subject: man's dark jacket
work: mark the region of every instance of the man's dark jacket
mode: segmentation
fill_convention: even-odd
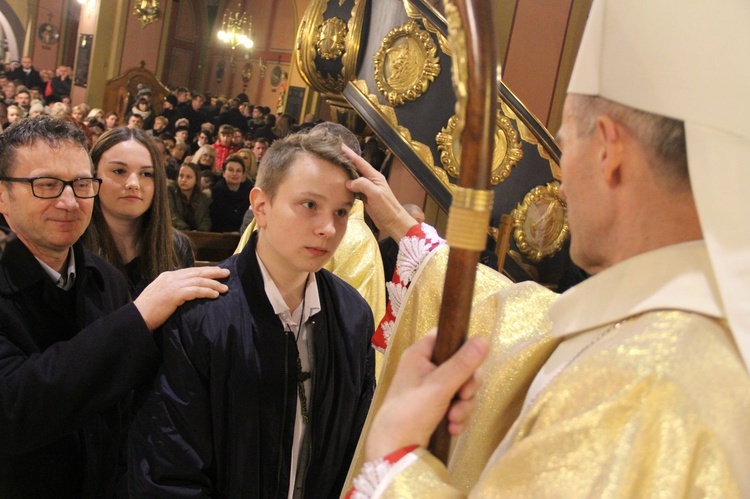
[[[158,364],[158,349],[137,309],[130,302],[124,278],[118,271],[76,243],[74,247],[77,273],[74,288],[67,293],[56,286],[24,244],[17,240],[8,244],[0,260],[0,498],[104,498],[114,496],[117,479],[125,470],[121,454],[132,409],[129,405],[133,388],[152,379]]]
[[[240,185],[237,191],[232,191],[228,186],[224,178],[220,178],[211,189],[211,201],[210,210],[212,231],[217,232],[234,232],[239,231],[244,216],[250,205],[249,196],[251,190],[253,186],[251,182],[247,181],[243,181]]]
[[[32,67],[28,75],[23,69],[23,67],[20,67],[6,75],[10,81],[20,80],[25,87],[30,90],[36,87],[41,91],[43,91],[45,85],[41,78],[40,73]]]
[[[181,307],[163,328],[164,362],[151,394],[137,416],[129,440],[129,490],[132,497],[187,497],[286,498],[297,396],[296,369],[285,353],[289,338],[265,294],[263,280],[255,252],[256,235],[241,253],[221,264],[230,269],[227,293],[216,300],[192,302]],[[300,497],[316,498],[339,497],[374,392],[374,351],[370,345],[373,323],[370,308],[356,290],[326,270],[316,273],[322,310],[309,319],[314,328],[309,337],[312,369],[311,412],[295,482],[303,488]]]

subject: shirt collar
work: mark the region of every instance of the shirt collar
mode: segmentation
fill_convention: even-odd
[[[549,314],[553,324],[551,336],[558,337],[568,336],[599,327],[645,312],[659,310],[681,310],[694,312],[717,318],[726,318],[704,241],[698,240],[669,246],[638,255],[614,265],[563,293],[550,308]]]
[[[45,271],[56,285],[58,287],[66,291],[70,290],[73,286],[75,282],[75,278],[76,274],[75,269],[75,256],[71,247],[69,250],[67,273],[65,277],[54,269],[41,260],[37,258],[37,260]]]
[[[300,324],[304,324],[310,317],[320,311],[321,307],[317,284],[315,274],[311,272],[306,286],[304,299],[302,304],[294,311],[290,311],[281,294],[265,266],[256,252],[256,257],[260,268],[264,283],[265,292],[274,310],[274,312],[280,319],[284,325],[292,330],[298,328]]]

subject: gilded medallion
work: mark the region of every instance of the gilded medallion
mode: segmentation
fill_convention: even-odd
[[[384,38],[379,49],[374,57],[375,68],[374,77],[378,89],[386,98],[392,106],[398,106],[407,101],[414,101],[427,91],[430,84],[440,74],[440,68],[436,46],[430,34],[419,26],[415,21],[409,21],[403,25],[392,29]]]
[[[495,144],[492,163],[491,177],[490,181],[492,185],[497,185],[509,176],[513,167],[518,163],[523,156],[522,145],[519,138],[519,134],[513,126],[509,118],[498,112],[496,121]],[[457,128],[458,122],[458,115],[452,115],[447,124],[436,137],[437,148],[440,152],[440,161],[443,167],[450,176],[458,179],[460,172],[461,143]]]
[[[527,193],[522,202],[512,212],[515,241],[519,250],[533,262],[538,263],[544,258],[555,254],[561,249],[569,233],[565,205],[559,195],[559,182],[552,182],[542,186],[538,186]]]
[[[348,32],[347,27],[343,20],[336,17],[331,17],[319,26],[317,39],[315,46],[318,54],[323,58],[327,60],[332,60],[341,57],[345,49],[346,36]]]

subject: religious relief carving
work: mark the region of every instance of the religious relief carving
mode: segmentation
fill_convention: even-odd
[[[414,101],[427,91],[430,84],[440,73],[440,68],[436,46],[430,34],[419,26],[415,21],[409,21],[403,25],[395,28],[385,36],[379,49],[374,57],[375,68],[374,77],[378,89],[386,98],[392,106],[398,106],[407,101]]]
[[[336,17],[332,17],[320,25],[318,29],[318,38],[315,45],[318,54],[324,59],[331,60],[341,57],[345,49],[346,36],[348,32],[347,27],[343,20]]]
[[[561,249],[569,232],[565,205],[559,194],[559,182],[552,182],[542,186],[538,186],[527,193],[523,200],[512,213],[514,232],[514,238],[519,250],[533,262],[538,263],[544,258],[555,254]]]
[[[318,92],[338,94],[343,90],[347,82],[356,76],[356,68],[365,14],[366,0],[338,0],[339,7],[351,7],[349,20],[336,8],[334,13],[329,11],[329,0],[311,0],[301,22],[297,33],[296,56],[300,74],[307,84]]]
[[[495,146],[493,155],[491,175],[490,181],[492,185],[497,185],[509,176],[513,167],[518,163],[523,156],[522,145],[519,139],[519,134],[513,126],[509,118],[498,112],[496,121],[497,127],[495,134]],[[440,152],[440,161],[443,167],[451,177],[458,178],[460,173],[460,166],[461,146],[458,126],[458,115],[452,115],[447,124],[436,137],[437,148]]]

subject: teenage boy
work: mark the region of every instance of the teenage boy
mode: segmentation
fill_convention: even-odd
[[[352,164],[341,152],[341,141],[328,135],[297,134],[276,142],[266,155],[250,196],[259,228],[242,251],[222,264],[230,269],[229,292],[214,303],[200,302],[179,309],[163,329],[164,364],[130,434],[130,492],[133,497],[191,496],[236,497],[331,497],[339,495],[374,391],[374,352],[369,343],[374,323],[368,305],[355,290],[322,267],[334,253],[343,236],[354,197],[344,184],[357,176]]]

